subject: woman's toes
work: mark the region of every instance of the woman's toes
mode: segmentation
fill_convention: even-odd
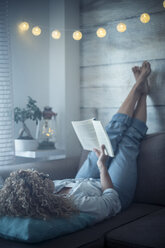
[[[142,74],[143,74],[147,76],[150,74],[151,70],[150,63],[148,61],[144,61],[141,68]]]
[[[137,66],[136,66],[132,68],[133,73],[136,80],[137,80],[140,74],[140,72],[141,72],[139,67]]]
[[[145,61],[142,63],[142,67],[146,67],[149,62],[147,61]]]
[[[139,72],[139,68],[140,67],[136,66],[132,68],[133,73],[135,73]]]

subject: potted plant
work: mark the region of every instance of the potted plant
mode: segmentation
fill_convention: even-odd
[[[36,101],[34,100],[29,96],[28,99],[28,103],[26,104],[26,108],[22,108],[16,107],[14,109],[14,119],[16,123],[17,123],[21,122],[22,126],[19,132],[18,138],[15,141],[15,150],[17,151],[36,150],[38,145],[37,141],[33,138],[30,131],[25,122],[29,119],[30,120],[35,121],[37,125],[38,123],[38,121],[41,120],[42,114],[41,110],[39,108],[36,104]]]

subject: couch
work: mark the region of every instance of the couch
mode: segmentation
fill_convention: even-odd
[[[158,133],[146,135],[146,137],[142,143],[138,160],[138,181],[133,203],[125,210],[114,217],[105,220],[92,226],[86,228],[64,236],[38,243],[30,244],[14,241],[12,241],[0,238],[0,247],[5,248],[67,248],[74,248],[78,247],[85,248],[95,248],[108,247],[112,248],[137,247],[146,247],[165,248],[165,132],[161,133]],[[0,167],[0,175],[5,179],[11,171],[21,168],[33,168],[50,174],[51,179],[73,178],[87,156],[87,152],[83,151],[80,158],[76,157],[59,160],[46,161]]]

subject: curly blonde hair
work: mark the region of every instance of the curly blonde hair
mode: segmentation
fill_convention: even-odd
[[[71,199],[63,195],[53,193],[54,189],[53,188],[53,182],[49,179],[47,174],[41,173],[37,172],[39,171],[29,169],[25,170],[21,169],[20,170],[12,172],[8,178],[6,179],[2,189],[0,191],[0,216],[16,216],[29,217],[40,218],[45,220],[51,217],[65,217],[69,216],[74,212],[79,211],[75,207]]]

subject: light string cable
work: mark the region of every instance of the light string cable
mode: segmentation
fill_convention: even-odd
[[[43,29],[44,32],[48,30],[52,34],[52,38],[57,39],[59,39],[63,33],[68,32],[72,33],[72,36],[75,31],[79,31],[81,33],[77,33],[77,37],[79,38],[79,35],[87,34],[97,32],[98,29],[101,28],[105,29],[105,31],[109,29],[115,25],[115,26],[118,24],[125,24],[126,26],[127,21],[131,19],[135,19],[137,18],[140,22],[140,14],[137,14],[132,16],[126,17],[121,19],[115,18],[110,21],[105,23],[105,22],[94,25],[91,25],[83,27],[83,25],[79,25],[81,26],[79,27],[75,25],[75,28],[64,28],[57,25],[56,24],[54,25],[49,26],[49,27],[43,24],[37,24],[39,23],[34,24],[32,20],[28,18],[28,20],[22,20],[22,24],[23,22],[27,22],[29,25],[28,29],[33,29],[36,27],[33,34],[35,35],[35,31],[36,31],[36,36],[40,35]],[[162,0],[162,9],[161,9],[157,11],[153,11],[153,9],[159,7],[160,5],[160,3],[156,2],[152,7],[148,8],[146,12],[149,16],[149,17],[155,14],[162,13],[164,12],[165,14],[165,11],[163,7],[163,2],[165,6],[165,4]],[[126,29],[126,27],[124,27],[124,31],[120,31],[117,29],[120,32],[124,32]],[[101,34],[102,36],[102,32],[105,32],[102,29]],[[42,30],[38,30],[38,26],[40,29]],[[148,23],[150,21],[149,19]],[[53,36],[54,33],[54,38]]]

